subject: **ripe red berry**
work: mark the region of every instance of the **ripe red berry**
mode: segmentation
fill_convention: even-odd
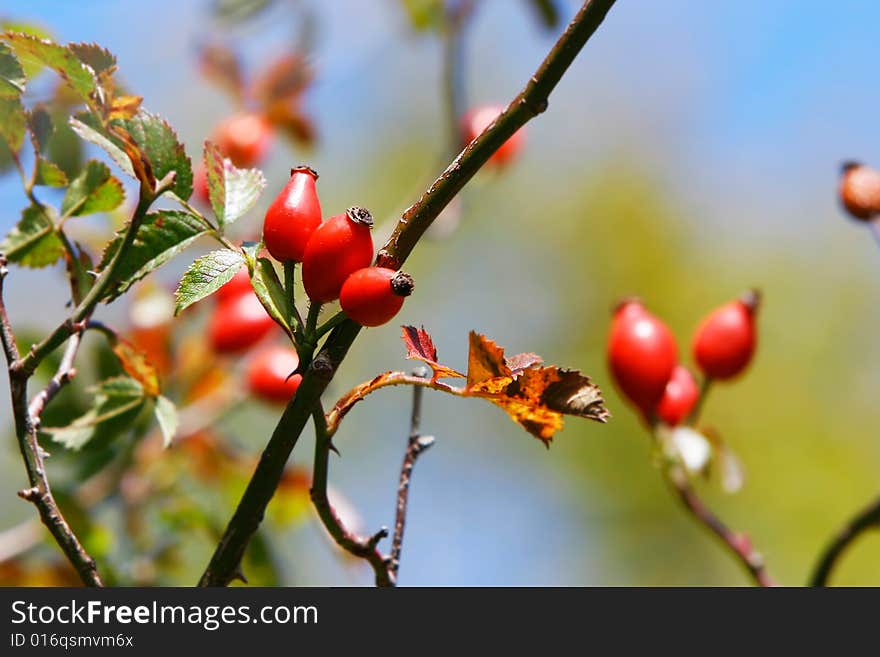
[[[256,165],[264,158],[272,140],[272,130],[270,125],[261,114],[249,112],[243,112],[224,119],[216,128],[214,134],[214,139],[223,154],[231,160],[236,167],[250,167]]]
[[[662,321],[647,311],[641,303],[635,300],[627,300],[616,309],[608,342],[607,351],[610,370],[621,393],[647,416],[651,415],[663,396],[667,384],[677,363],[677,347],[673,335]]]
[[[847,211],[855,218],[861,220],[869,220],[876,217],[880,217],[880,171],[858,163],[848,162],[843,165],[839,191],[841,201]]]
[[[662,421],[671,426],[676,426],[683,422],[690,414],[699,398],[700,392],[693,375],[686,367],[679,365],[674,368],[671,377],[666,385],[664,393],[656,409],[656,414]]]
[[[254,293],[240,295],[221,303],[215,308],[208,327],[209,340],[212,347],[217,353],[234,353],[244,351],[258,342],[269,333],[275,323],[265,310]]]
[[[496,105],[484,105],[473,108],[462,118],[462,131],[465,144],[471,142],[478,136],[500,115],[504,108]],[[499,167],[506,165],[516,157],[523,147],[524,141],[524,129],[522,127],[508,139],[489,159],[489,164]]]
[[[342,287],[339,299],[342,308],[349,318],[363,326],[372,327],[383,325],[392,319],[400,310],[406,297],[413,293],[414,286],[412,277],[406,273],[382,267],[367,267],[354,272],[346,280]]]
[[[299,365],[298,354],[294,349],[282,346],[272,346],[261,350],[255,354],[247,369],[247,381],[250,392],[265,401],[286,403],[294,395],[302,380],[302,375],[293,373]]]
[[[252,288],[248,268],[243,265],[234,276],[226,283],[217,290],[215,299],[219,305],[247,293],[252,293]]]
[[[321,303],[328,302],[338,298],[343,284],[350,274],[371,264],[373,256],[373,244],[370,230],[374,220],[367,209],[359,207],[351,207],[346,213],[332,217],[318,227],[313,233],[306,246],[302,261],[302,274],[304,286],[310,300]]]
[[[693,356],[700,368],[707,377],[721,380],[733,378],[739,374],[747,367],[754,353],[757,339],[755,327],[755,318],[759,303],[759,294],[755,291],[751,291],[742,298],[723,305],[705,317],[698,327],[693,340]]]
[[[202,166],[198,166],[194,171],[193,178],[193,183],[194,195],[198,202],[210,208],[210,202],[208,182],[206,169]]]
[[[263,237],[265,245],[272,257],[279,261],[302,261],[306,245],[313,232],[317,229],[321,222],[321,209],[315,185],[318,174],[306,165],[291,169],[290,179],[269,207],[266,213],[263,226]]]

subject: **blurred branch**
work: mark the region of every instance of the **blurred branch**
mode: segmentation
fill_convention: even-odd
[[[810,581],[810,586],[817,587],[827,586],[832,572],[844,552],[862,533],[871,528],[880,529],[880,497],[862,510],[845,525],[832,539],[826,547],[820,557]]]
[[[38,441],[35,419],[30,412],[27,399],[27,384],[30,374],[26,370],[14,367],[20,358],[3,297],[3,286],[8,272],[6,259],[0,255],[0,334],[8,367],[15,431],[28,476],[30,487],[19,492],[19,496],[35,505],[40,513],[41,519],[78,573],[84,584],[91,586],[101,586],[102,582],[97,572],[95,561],[85,550],[64,518],[53,497],[45,470],[44,453]],[[72,358],[76,351],[75,346],[64,355]]]
[[[772,587],[776,585],[765,569],[763,558],[753,547],[748,537],[744,534],[735,532],[729,528],[704,504],[690,484],[687,474],[680,466],[675,465],[663,468],[664,478],[676,494],[684,507],[694,518],[717,537],[741,563],[759,587]]]
[[[389,559],[378,550],[377,545],[380,540],[388,535],[388,530],[384,527],[370,538],[360,538],[346,528],[330,503],[327,495],[329,456],[332,444],[323,410],[319,405],[313,413],[316,438],[313,476],[310,494],[313,503],[323,524],[338,545],[353,555],[366,560],[373,567],[377,587],[395,586],[394,572],[389,565]]]
[[[66,383],[70,381],[76,374],[74,363],[82,338],[82,331],[72,335],[69,340],[56,373],[47,384],[31,401],[29,405],[29,412],[34,422],[38,427],[40,418],[45,408]]]
[[[397,580],[405,526],[408,502],[408,495],[413,468],[418,457],[434,443],[434,437],[420,435],[420,426],[423,388],[414,386],[409,439],[399,478],[394,536],[392,541],[391,560],[389,566],[393,580]],[[423,366],[414,370],[413,375],[425,378],[429,372]]]
[[[497,149],[522,126],[547,108],[548,97],[582,48],[599,26],[616,0],[587,0],[521,92],[500,116],[476,139],[463,150],[414,205],[405,211],[394,231],[377,256],[377,264],[397,269],[401,266],[432,222]],[[201,586],[227,585],[239,570],[240,562],[248,543],[258,527],[280,481],[287,460],[323,393],[362,328],[349,319],[335,327],[306,371],[297,393],[285,409],[262,455],[255,471],[200,581]]]

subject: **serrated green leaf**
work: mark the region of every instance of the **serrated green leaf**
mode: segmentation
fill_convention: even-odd
[[[109,138],[97,129],[76,117],[70,117],[69,122],[72,130],[84,140],[88,142],[96,145],[103,149],[120,168],[126,174],[136,179],[136,176],[132,164],[125,152]],[[90,115],[82,115],[85,118]]]
[[[36,174],[34,184],[51,187],[64,187],[68,182],[67,177],[60,167],[52,162],[41,157],[36,159]]]
[[[118,121],[128,132],[149,160],[156,179],[160,180],[172,171],[177,172],[172,191],[181,199],[189,199],[192,193],[192,184],[193,178],[191,162],[176,134],[167,122],[160,117],[141,109],[133,119]]]
[[[43,433],[50,435],[52,440],[72,450],[78,450],[95,438],[101,425],[119,419],[132,417],[141,411],[146,400],[143,389],[138,382],[127,377],[116,377],[102,382],[93,387],[94,400],[91,408],[67,426],[41,429]]]
[[[228,158],[224,158],[218,146],[206,140],[204,147],[204,161],[208,184],[209,197],[213,210],[221,228],[234,222],[249,211],[257,201],[267,183],[261,171],[254,169],[237,169]]]
[[[179,416],[175,405],[171,400],[161,395],[155,399],[154,412],[163,436],[163,443],[165,448],[170,447],[179,425]]]
[[[117,65],[116,57],[106,49],[95,43],[70,43],[67,47],[72,51],[81,62],[91,67],[94,72],[100,76],[103,73],[112,73],[115,69]]]
[[[36,105],[27,115],[28,127],[31,133],[32,141],[36,152],[41,153],[45,152],[47,148],[54,131],[51,115],[43,105]]]
[[[26,114],[19,96],[5,98],[0,98],[0,137],[12,153],[18,153],[23,143],[26,127]]]
[[[289,336],[293,337],[293,330],[289,323],[289,319],[292,315],[292,308],[291,301],[285,292],[270,259],[257,257],[261,244],[245,243],[243,249],[251,278],[251,283],[255,293],[268,314],[287,332]]]
[[[26,81],[26,77],[23,69],[20,63],[11,50],[6,44],[0,42],[0,97],[18,97],[25,91]]]
[[[93,71],[81,61],[71,49],[48,40],[19,32],[6,34],[5,38],[15,51],[23,65],[29,59],[40,63],[54,70],[84,101],[88,102],[92,101],[91,94],[96,90],[97,84]]]
[[[110,171],[106,164],[97,160],[90,160],[79,175],[70,184],[62,202],[61,211],[64,216],[76,216],[108,211],[115,209],[124,201],[125,195],[120,181],[112,176]]]
[[[0,245],[0,250],[10,262],[15,262],[28,267],[39,268],[53,264],[64,254],[64,245],[55,231],[54,221],[46,214],[46,209],[36,205],[31,205],[22,212],[22,218]]]
[[[175,316],[189,306],[217,291],[220,287],[233,278],[244,262],[244,257],[240,252],[227,249],[223,249],[210,252],[194,261],[182,278],[175,293],[176,302],[175,311]]]
[[[209,229],[201,219],[188,213],[177,211],[160,211],[146,216],[132,244],[117,271],[117,282],[112,285],[104,298],[109,302],[138,281],[162,265],[189,246],[193,241],[206,233]],[[121,233],[107,246],[98,269],[103,270],[118,250],[122,240]]]
[[[36,25],[20,22],[8,20],[4,20],[0,22],[0,31],[5,32],[14,32],[28,34],[37,38],[44,39],[51,39],[51,34],[46,30]],[[27,60],[19,60],[25,75],[29,80],[41,71],[44,67],[42,62],[30,58]]]

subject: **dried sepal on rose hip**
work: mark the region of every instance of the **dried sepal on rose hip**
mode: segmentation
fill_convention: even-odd
[[[289,180],[267,209],[263,225],[263,237],[264,243],[271,256],[276,260],[282,262],[286,261],[301,262],[307,244],[314,231],[320,226],[322,217],[320,204],[315,184],[318,178],[318,173],[305,165],[291,169]]]
[[[619,390],[649,420],[663,396],[669,381],[678,362],[678,352],[675,340],[671,332],[663,322],[645,309],[644,305],[637,299],[626,299],[615,308],[607,349],[609,368]]]
[[[842,167],[839,189],[840,201],[851,216],[859,220],[866,221],[880,217],[880,171],[856,162],[845,162]]]
[[[257,352],[250,361],[247,367],[247,381],[248,389],[255,397],[271,403],[286,403],[293,397],[302,380],[302,376],[295,372],[299,364],[299,358],[297,353],[293,348],[277,345],[264,348]]]
[[[303,283],[308,296],[313,302],[324,303],[338,299],[345,280],[354,272],[369,266],[373,258],[373,243],[371,233],[373,218],[369,211],[362,207],[354,206],[345,213],[330,218],[318,227],[312,234],[307,243],[302,261],[302,271]]]
[[[367,267],[354,272],[346,280],[342,287],[339,298],[342,309],[350,319],[365,327],[375,327],[387,323],[400,311],[406,297],[411,295],[414,289],[413,277],[404,272],[382,267]]]
[[[692,373],[685,366],[677,365],[674,369],[671,377],[667,383],[662,397],[656,408],[656,416],[667,425],[678,426],[686,420],[695,406],[700,396],[700,390]]]
[[[737,377],[749,364],[755,351],[757,341],[756,318],[761,296],[757,290],[751,290],[740,298],[723,305],[712,312],[702,320],[695,333],[692,345],[694,359],[706,377],[712,379],[725,380]]]
[[[214,309],[208,325],[208,336],[212,349],[217,353],[237,353],[245,351],[263,339],[276,324],[268,314],[255,294],[251,291],[220,302]]]
[[[461,122],[462,137],[465,145],[477,138],[489,125],[497,119],[505,108],[499,105],[488,104],[474,107],[463,116]],[[524,128],[519,128],[489,159],[487,164],[500,168],[512,162],[522,149],[524,144]]]
[[[229,117],[220,122],[214,131],[212,141],[217,144],[224,156],[228,157],[236,167],[251,167],[263,160],[272,142],[273,132],[269,123],[263,115],[253,112],[242,112]]]

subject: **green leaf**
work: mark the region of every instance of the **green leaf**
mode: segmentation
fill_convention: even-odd
[[[172,191],[183,200],[189,199],[192,193],[192,184],[193,178],[191,162],[177,136],[169,124],[160,117],[141,109],[134,118],[119,122],[128,132],[150,162],[155,179],[160,180],[172,171],[177,172]]]
[[[210,202],[221,228],[232,223],[244,215],[254,206],[266,185],[265,176],[257,169],[237,169],[228,158],[224,158],[218,146],[206,140],[204,150],[204,160],[207,176]]]
[[[67,47],[72,51],[81,62],[89,66],[99,76],[105,73],[113,73],[117,66],[117,61],[114,55],[104,48],[94,43],[70,43]]]
[[[28,113],[27,117],[28,127],[31,133],[35,151],[41,153],[45,152],[48,147],[49,143],[54,131],[51,115],[43,105],[38,105]]]
[[[35,25],[8,20],[0,21],[0,31],[5,32],[12,32],[28,34],[37,38],[44,39],[50,39],[51,35],[48,31]],[[32,58],[25,60],[20,60],[25,76],[29,79],[37,75],[44,68],[43,63]]]
[[[97,87],[97,83],[93,71],[81,61],[72,50],[46,39],[41,39],[37,37],[19,32],[5,34],[5,38],[13,48],[23,64],[29,60],[40,63],[55,70],[64,81],[87,103],[93,101],[91,96]]]
[[[72,254],[68,253],[65,255],[68,278],[74,281],[74,289],[73,298],[74,304],[78,305],[87,294],[93,285],[95,279],[93,274],[94,266],[93,262],[90,256],[79,243],[76,243],[77,254]]]
[[[115,298],[126,290],[133,284],[161,266],[186,248],[197,238],[207,233],[209,229],[201,218],[187,213],[178,211],[160,211],[146,216],[132,244],[117,271],[117,281],[111,286],[105,298],[108,302]],[[121,233],[107,246],[98,269],[103,270],[118,250],[123,239]]]
[[[211,252],[199,258],[191,265],[182,278],[175,293],[176,300],[175,315],[194,303],[208,296],[216,291],[223,285],[234,277],[244,262],[244,257],[240,252],[226,249]]]
[[[20,63],[8,46],[4,43],[0,43],[0,97],[18,97],[25,91],[26,77],[22,67]]]
[[[49,435],[53,440],[72,450],[78,450],[95,438],[103,425],[115,420],[125,419],[127,424],[142,409],[146,400],[143,389],[136,380],[126,377],[116,377],[102,382],[93,387],[94,400],[91,408],[66,427],[43,428],[42,432]]]
[[[251,278],[251,284],[257,296],[269,315],[293,338],[293,330],[288,322],[293,312],[291,301],[285,292],[270,259],[256,257],[262,245],[254,243],[244,243],[243,250]]]
[[[70,117],[69,122],[72,130],[84,140],[98,146],[103,149],[120,168],[124,173],[136,179],[136,176],[132,164],[125,152],[108,137],[98,130],[76,117]],[[90,117],[90,115],[81,115],[85,118]]]
[[[63,187],[67,185],[68,181],[67,177],[61,168],[52,162],[39,156],[36,161],[36,171],[35,184],[51,187]]]
[[[64,245],[55,231],[54,223],[44,207],[31,205],[22,212],[22,218],[0,245],[0,250],[10,262],[15,262],[24,266],[38,268],[54,264],[64,254]]]
[[[160,395],[155,399],[154,412],[163,436],[163,441],[164,447],[168,448],[171,444],[179,426],[179,418],[176,407],[172,401],[165,397]]]
[[[26,114],[20,98],[16,96],[7,98],[0,98],[0,138],[6,145],[13,154],[18,153],[23,143],[26,127]]]
[[[97,160],[89,160],[78,177],[71,182],[62,202],[61,211],[63,216],[75,216],[110,211],[116,208],[123,202],[125,197],[121,182],[112,176],[108,167],[104,163]]]

